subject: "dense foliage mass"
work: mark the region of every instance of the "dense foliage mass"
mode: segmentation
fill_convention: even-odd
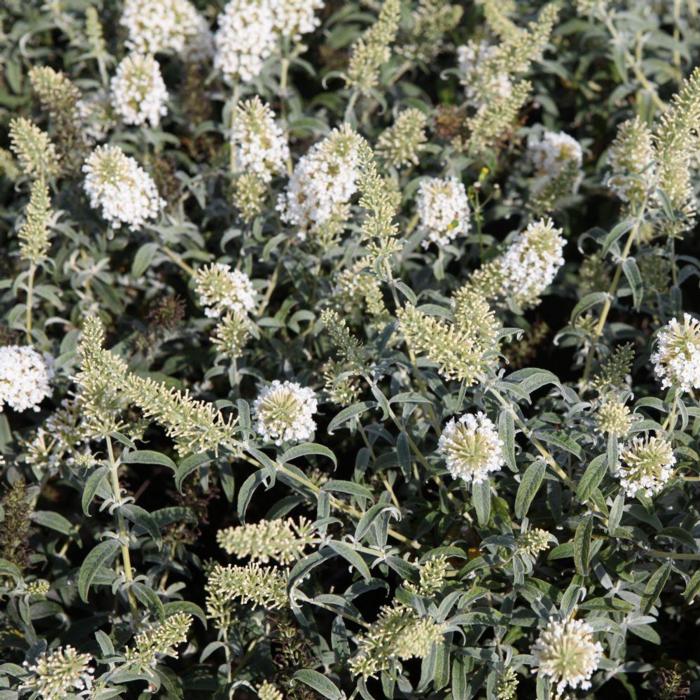
[[[0,588],[0,699],[129,698],[443,698],[460,699],[681,698],[700,691],[698,612],[700,544],[700,338],[696,209],[700,155],[700,16],[695,0],[468,1],[422,0],[3,0],[0,9]]]

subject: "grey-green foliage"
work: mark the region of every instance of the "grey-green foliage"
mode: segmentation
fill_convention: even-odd
[[[700,19],[695,2],[517,1],[257,2],[238,0],[234,41],[212,40],[223,3],[166,0],[46,3],[9,0],[0,6],[0,243],[0,683],[0,698],[136,697],[147,692],[170,698],[516,698],[605,697],[672,698],[700,688],[697,660],[677,640],[693,638],[698,625],[700,324],[694,318],[700,269],[696,224]],[[141,94],[113,94],[110,81],[131,49],[152,47],[168,98],[149,74]],[[110,155],[85,173],[85,158],[105,144]],[[242,125],[241,102],[255,99],[257,118]],[[123,123],[143,107],[150,118]],[[97,166],[119,160],[119,174]]]

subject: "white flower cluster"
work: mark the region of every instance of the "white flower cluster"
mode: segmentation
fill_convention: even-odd
[[[63,700],[68,697],[90,698],[92,694],[93,678],[94,670],[91,666],[92,658],[89,654],[79,653],[69,645],[50,652],[44,652],[32,665],[24,663],[28,671],[32,676],[23,687],[35,691],[42,700]]]
[[[53,376],[53,368],[46,358],[29,346],[11,345],[0,347],[0,413],[5,403],[19,413],[30,408],[37,411],[40,403],[51,394],[50,381]]]
[[[467,102],[474,107],[481,107],[489,97],[508,97],[512,91],[512,83],[507,73],[484,69],[498,52],[497,47],[485,41],[470,41],[465,45],[459,46],[457,50],[458,66],[460,81],[464,87]]]
[[[274,114],[268,105],[263,104],[257,96],[244,102],[237,107],[231,134],[231,144],[234,151],[237,171],[252,172],[264,182],[269,182],[273,175],[284,171],[289,154],[289,149],[281,127],[274,121]]]
[[[253,405],[256,431],[267,441],[273,442],[278,446],[288,442],[302,442],[310,439],[317,428],[313,416],[317,409],[317,400],[314,391],[293,382],[276,380],[260,392]]]
[[[560,268],[564,264],[563,251],[565,243],[561,229],[555,228],[550,220],[540,220],[530,224],[525,231],[521,232],[505,252],[499,259],[500,272],[504,288],[502,292],[505,297],[512,296],[521,306],[530,303],[542,294],[547,287],[551,284]]]
[[[103,217],[117,230],[124,224],[134,230],[139,230],[148,220],[155,219],[166,203],[159,196],[154,180],[139,166],[136,160],[128,156],[118,148],[113,146],[98,146],[87,159],[82,169],[85,174],[84,187],[93,208],[101,208]]]
[[[674,318],[659,331],[655,351],[651,357],[657,377],[661,380],[662,387],[676,387],[686,392],[700,388],[700,322],[685,312],[682,322]]]
[[[454,479],[460,478],[467,482],[479,483],[488,479],[489,473],[499,471],[504,464],[503,445],[493,422],[482,412],[462,415],[457,422],[454,418],[447,423],[438,442],[438,452],[445,460],[447,468]]]
[[[639,491],[650,497],[659,493],[671,478],[676,461],[671,443],[661,437],[634,437],[631,442],[619,446],[619,454],[620,464],[619,471],[620,483],[627,496],[634,497]]]
[[[111,96],[113,107],[126,124],[141,125],[147,122],[154,127],[158,125],[161,117],[167,113],[166,103],[168,95],[161,73],[159,64],[153,56],[131,53],[121,61],[111,82]]]
[[[214,39],[216,48],[215,65],[223,74],[226,81],[233,84],[239,81],[246,83],[255,79],[261,72],[265,61],[272,53],[280,36],[299,41],[302,35],[311,32],[321,23],[314,12],[324,6],[323,0],[230,0],[218,20],[218,29]]]
[[[193,4],[187,0],[126,0],[120,22],[128,31],[127,48],[147,54],[163,53],[183,53],[186,49],[189,60],[200,60],[213,54],[213,37],[205,19],[199,14]]]
[[[305,156],[298,162],[290,179],[286,193],[280,196],[277,207],[284,222],[297,227],[299,237],[304,239],[308,233],[317,233],[333,221],[344,221],[347,216],[348,202],[356,190],[356,184],[359,174],[359,167],[361,138],[347,124],[334,130],[321,142],[313,146]]]
[[[215,35],[215,44],[216,50],[214,62],[216,68],[221,71],[226,81],[231,85],[239,81],[246,83],[255,79],[261,72],[265,61],[271,54],[275,45],[274,19],[268,0],[230,0],[218,19],[218,29]]]
[[[420,230],[427,238],[421,243],[426,249],[432,242],[442,246],[447,245],[458,236],[467,234],[470,226],[469,219],[469,206],[465,186],[455,177],[445,179],[435,178],[426,178],[421,181],[416,198],[417,209],[420,220]]]
[[[211,318],[219,318],[226,310],[244,314],[254,310],[256,295],[252,282],[246,273],[236,269],[232,270],[229,265],[221,263],[215,263],[209,266],[201,268],[195,272],[194,278],[195,286],[201,304],[206,307],[205,315]]]
[[[550,678],[556,685],[557,693],[556,697],[560,697],[567,687],[573,689],[580,688],[584,690],[590,688],[590,678],[597,669],[604,650],[600,643],[594,641],[593,628],[583,620],[550,620],[531,650],[537,661],[538,666],[537,673]]]
[[[528,154],[534,168],[538,175],[553,178],[558,176],[566,168],[570,166],[577,168],[581,166],[583,157],[581,145],[574,138],[563,132],[544,131],[541,135],[532,135],[528,140]]]
[[[324,0],[272,0],[271,5],[275,30],[283,36],[298,42],[304,34],[310,33],[320,24],[320,20],[315,13],[324,6]]]

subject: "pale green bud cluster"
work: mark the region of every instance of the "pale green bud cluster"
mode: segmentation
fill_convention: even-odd
[[[599,430],[603,433],[618,436],[623,436],[628,433],[632,425],[633,417],[625,403],[612,396],[604,399],[598,409],[596,415],[596,420]]]
[[[359,309],[362,314],[365,310],[372,317],[385,320],[388,314],[384,301],[379,278],[368,269],[366,258],[358,261],[351,267],[338,274],[337,293],[339,300],[352,308]]]
[[[94,317],[89,317],[86,321],[81,342],[78,349],[81,370],[76,379],[81,391],[85,421],[95,435],[102,436],[118,430],[121,426],[117,413],[131,403],[139,406],[147,419],[154,420],[163,426],[170,438],[174,440],[178,452],[183,455],[211,450],[218,452],[222,446],[236,453],[239,444],[234,435],[235,421],[234,417],[225,418],[213,405],[192,399],[186,392],[179,392],[149,378],[145,379],[130,373],[125,362],[102,347],[104,342],[104,330],[100,321]]]
[[[187,640],[187,635],[192,623],[192,616],[183,612],[178,612],[138,633],[135,638],[133,646],[127,649],[125,653],[126,663],[143,672],[147,673],[156,666],[159,659],[166,656],[177,658],[178,654],[176,647],[183,643]]]
[[[400,327],[409,348],[418,355],[424,355],[437,366],[439,374],[446,380],[456,379],[470,385],[475,383],[494,366],[494,348],[485,346],[482,338],[468,330],[464,330],[446,320],[430,316],[410,304],[398,311]]]
[[[534,559],[542,552],[548,549],[552,542],[552,536],[548,531],[537,528],[533,528],[519,535],[516,541],[516,551],[520,554],[526,554]]]
[[[683,230],[691,227],[695,219],[696,205],[693,183],[693,169],[695,154],[697,150],[697,125],[700,120],[700,68],[696,68],[692,74],[683,84],[680,91],[673,97],[671,104],[661,117],[655,132],[655,145],[657,156],[657,166],[658,188],[663,191],[671,207],[676,214],[681,216],[681,220],[664,221],[661,230],[669,235],[677,235]]]
[[[77,105],[82,94],[66,75],[47,66],[34,66],[29,73],[29,77],[32,88],[39,98],[43,108],[47,110],[54,118],[60,114],[77,118],[78,114]]]
[[[284,700],[284,697],[281,691],[279,690],[272,684],[265,680],[257,689],[257,693],[260,700]]]
[[[450,567],[447,557],[443,555],[439,555],[430,559],[419,567],[419,581],[417,585],[410,583],[405,584],[406,589],[422,596],[431,596],[441,591],[445,584]]]
[[[359,640],[357,654],[349,661],[350,673],[366,678],[376,675],[380,672],[391,668],[394,663],[413,658],[425,659],[434,645],[443,639],[443,625],[427,617],[420,617],[414,609],[400,604],[383,607],[377,620]]]
[[[615,389],[626,387],[628,377],[631,371],[635,356],[634,347],[632,343],[627,343],[616,347],[612,354],[604,361],[594,377],[592,381],[592,387],[602,393]]]
[[[212,333],[212,342],[219,353],[226,356],[231,359],[236,359],[241,355],[245,346],[252,336],[255,326],[247,316],[236,310],[234,310],[226,313],[216,326]]]
[[[64,700],[68,695],[77,693],[82,695],[92,689],[93,675],[93,670],[90,665],[92,661],[90,654],[76,652],[74,648],[69,645],[50,652],[45,652],[32,664],[26,664],[30,677],[25,683],[24,687],[35,692],[43,700]]]
[[[257,216],[262,213],[268,188],[267,183],[256,174],[252,172],[243,173],[235,179],[233,192],[233,202],[245,222],[249,223]]]
[[[426,130],[427,124],[427,117],[421,110],[414,108],[409,108],[400,113],[392,126],[382,132],[377,143],[377,154],[388,164],[395,167],[402,167],[410,165],[417,165],[419,161],[419,156],[427,140]]]
[[[225,629],[230,625],[233,612],[232,603],[238,600],[243,603],[267,608],[272,610],[285,608],[289,604],[286,590],[287,582],[287,575],[278,569],[261,567],[256,561],[245,566],[216,565],[209,575],[206,587],[207,593],[207,616],[214,620],[220,629]]]
[[[496,700],[516,700],[517,696],[518,680],[517,674],[512,667],[507,667],[499,677],[496,682],[495,691]]]
[[[538,19],[530,24],[527,29],[519,27],[508,18],[509,7],[494,0],[486,0],[483,4],[487,22],[492,30],[500,39],[499,44],[491,46],[469,45],[460,48],[460,66],[469,102],[477,108],[466,124],[470,134],[468,141],[460,146],[472,153],[480,153],[494,146],[512,128],[521,109],[532,89],[531,83],[521,78],[533,62],[539,59],[545,49],[558,14],[558,7],[553,3],[544,7]]]
[[[639,206],[654,188],[656,179],[656,170],[655,155],[652,132],[649,128],[638,116],[622,123],[618,128],[617,136],[610,149],[608,159],[612,172],[608,180],[608,186],[624,201],[633,206]]]
[[[445,36],[458,26],[463,14],[463,10],[461,6],[442,0],[419,0],[418,5],[411,15],[411,25],[407,42],[397,47],[397,52],[409,59],[427,63],[436,56],[443,49],[445,42]]]
[[[32,177],[44,179],[56,176],[59,172],[59,156],[54,145],[47,134],[26,118],[20,117],[11,121],[9,131],[12,151],[18,159],[23,173]]]
[[[394,42],[397,35],[400,12],[400,0],[385,0],[376,23],[369,28],[353,45],[346,78],[348,85],[362,93],[367,93],[378,84],[380,68],[391,58],[390,45]]]
[[[247,557],[265,564],[274,559],[284,565],[294,562],[300,558],[305,548],[313,542],[314,531],[309,521],[302,517],[297,523],[292,519],[263,520],[255,524],[247,524],[222,530],[217,533],[217,542],[227,553],[242,558]]]
[[[50,244],[50,228],[53,218],[48,188],[43,180],[37,180],[32,183],[30,199],[26,209],[24,221],[19,229],[18,236],[20,240],[20,257],[34,265],[38,265],[46,259]]]

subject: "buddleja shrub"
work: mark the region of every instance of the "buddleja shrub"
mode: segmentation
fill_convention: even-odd
[[[0,485],[0,699],[20,698],[422,698],[681,698],[700,690],[697,648],[700,536],[698,452],[700,363],[696,210],[700,112],[700,19],[695,1],[545,3],[532,1],[340,0],[74,0],[70,3],[8,0],[1,4],[1,170]]]

